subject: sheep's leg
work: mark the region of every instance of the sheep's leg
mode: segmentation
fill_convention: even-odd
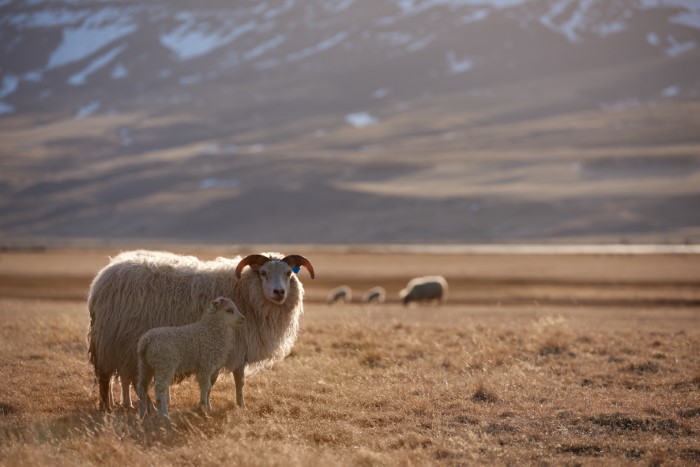
[[[236,390],[236,402],[239,407],[244,408],[245,406],[243,394],[243,390],[245,377],[245,363],[239,367],[233,370],[233,372]]]
[[[122,405],[125,409],[129,410],[133,409],[133,405],[132,405],[130,389],[131,383],[130,379],[126,378],[127,377],[120,376],[120,380],[122,392]]]
[[[97,377],[99,389],[99,398],[100,396],[99,406],[100,410],[107,412],[111,411],[112,404],[111,383],[111,375],[99,372],[95,372],[97,373]]]

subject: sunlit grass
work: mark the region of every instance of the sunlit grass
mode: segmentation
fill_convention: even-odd
[[[189,380],[173,389],[172,420],[149,418],[141,422],[134,413],[118,410],[107,416],[96,411],[97,396],[84,345],[87,316],[82,302],[41,302],[0,300],[3,338],[0,377],[0,463],[15,465],[235,464],[252,465],[367,465],[483,463],[645,463],[698,463],[700,456],[696,441],[700,423],[700,341],[695,330],[643,331],[577,329],[566,318],[551,316],[494,325],[439,322],[441,308],[426,307],[437,319],[433,325],[349,317],[323,322],[334,310],[314,304],[307,311],[297,345],[287,360],[247,381],[247,410],[236,408],[232,378],[228,375],[213,388],[213,414],[206,418],[193,409],[199,396],[196,384]],[[348,306],[344,313],[359,312],[359,307]]]

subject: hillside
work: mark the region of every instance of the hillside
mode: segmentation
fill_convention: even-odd
[[[0,2],[0,237],[6,242],[62,238],[165,239],[184,241],[315,243],[697,242],[700,238],[700,71],[700,5],[693,1],[447,0],[356,2],[349,0],[305,2],[284,0],[263,2],[197,2]]]

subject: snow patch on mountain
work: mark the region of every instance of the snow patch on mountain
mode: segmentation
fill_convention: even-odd
[[[373,125],[378,123],[378,119],[367,112],[357,112],[345,115],[345,121],[352,126],[358,129]]]
[[[299,51],[287,54],[285,58],[289,62],[293,62],[307,58],[311,56],[328,50],[343,42],[349,35],[347,31],[342,31],[330,37],[325,39],[318,43],[312,46]]]
[[[268,20],[273,19],[286,13],[292,10],[295,4],[295,0],[285,0],[283,5],[279,6],[281,7],[268,9],[264,14],[264,18]]]
[[[665,49],[665,53],[670,57],[674,58],[684,54],[696,48],[697,44],[694,40],[692,40],[680,43],[676,41],[672,38],[670,38],[671,45]]]
[[[128,72],[126,68],[123,63],[119,62],[120,63],[116,64],[112,71],[110,75],[112,79],[120,79],[124,78],[128,76]]]
[[[252,49],[248,50],[247,52],[243,53],[243,58],[246,60],[252,60],[260,57],[283,44],[286,40],[286,36],[284,34],[280,34],[270,39],[265,41],[264,41]]]
[[[680,91],[680,87],[677,85],[673,85],[665,88],[661,91],[661,95],[668,98],[677,96],[678,95]]]
[[[469,24],[479,22],[484,20],[490,15],[490,11],[486,9],[479,9],[469,13],[471,14],[463,15],[460,19],[461,24]]]
[[[50,9],[17,14],[9,18],[8,23],[16,27],[27,28],[33,28],[42,27],[42,28],[72,25],[77,23],[89,16],[89,11],[83,10],[68,10],[60,9],[58,10]]]
[[[80,86],[86,84],[87,80],[89,76],[107,65],[115,59],[119,54],[125,50],[126,46],[122,45],[114,48],[89,63],[85,68],[69,77],[68,83],[74,86]]]
[[[3,75],[2,84],[0,90],[0,99],[1,99],[13,93],[17,90],[19,82],[19,77],[9,74],[4,76]]]
[[[81,119],[89,116],[93,114],[98,111],[101,106],[101,102],[98,100],[94,100],[84,105],[79,108],[76,113],[75,116],[76,119]]]
[[[235,26],[226,22],[216,29],[207,28],[207,22],[200,22],[200,17],[193,13],[181,12],[176,16],[183,22],[178,27],[171,31],[160,35],[160,41],[162,45],[172,51],[180,61],[186,61],[206,55],[213,51],[229,44],[241,36],[254,31],[259,27],[258,23],[254,20]]]
[[[104,8],[92,14],[78,27],[64,28],[62,41],[49,58],[46,68],[50,69],[66,65],[86,58],[113,42],[137,30],[137,26],[126,9]]]
[[[448,73],[451,75],[455,75],[463,73],[472,69],[473,67],[473,61],[470,59],[459,59],[454,51],[451,50],[446,53],[449,67]]]

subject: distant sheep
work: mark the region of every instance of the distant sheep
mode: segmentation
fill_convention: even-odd
[[[406,287],[399,292],[399,297],[405,306],[411,302],[417,302],[437,300],[439,302],[446,300],[447,296],[448,286],[444,277],[440,276],[426,276],[415,278],[409,281]]]
[[[362,303],[385,303],[386,292],[384,288],[380,286],[378,286],[370,289],[365,293],[362,299]]]
[[[350,287],[344,285],[335,288],[330,291],[327,297],[327,304],[332,305],[338,302],[349,303],[352,299],[352,292]]]
[[[137,392],[139,396],[139,414],[142,418],[146,413],[148,402],[148,387],[155,376],[155,393],[159,414],[168,417],[168,389],[174,378],[181,379],[192,374],[196,375],[200,388],[200,397],[199,406],[205,413],[211,411],[210,394],[211,388],[220,370],[226,362],[233,347],[234,329],[243,325],[244,317],[231,299],[219,297],[210,302],[199,321],[182,326],[153,328],[141,336],[138,342],[137,353],[139,358]]]
[[[88,333],[88,352],[98,382],[101,409],[109,411],[113,405],[111,382],[114,375],[120,376],[122,388],[122,405],[131,408],[130,385],[136,384],[138,362],[137,345],[139,337],[152,328],[166,326],[180,326],[198,321],[211,297],[224,296],[232,298],[246,318],[244,325],[234,332],[234,344],[223,367],[234,374],[237,405],[244,407],[243,390],[245,377],[285,357],[291,350],[296,338],[303,307],[304,289],[293,270],[304,265],[313,279],[314,271],[310,262],[301,255],[285,256],[279,253],[252,254],[246,257],[221,258],[211,261],[201,261],[195,257],[140,250],[120,254],[96,275],[91,285],[88,298],[90,321]]]

